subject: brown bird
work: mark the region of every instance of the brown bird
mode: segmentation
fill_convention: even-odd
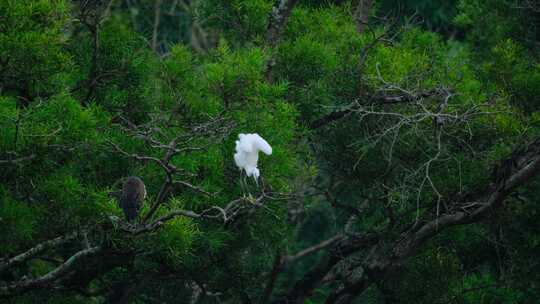
[[[127,221],[130,222],[137,218],[139,210],[142,208],[143,202],[146,197],[146,190],[145,186],[143,182],[139,177],[132,176],[127,178],[123,185],[122,192],[120,200],[120,208],[122,208],[125,215]]]

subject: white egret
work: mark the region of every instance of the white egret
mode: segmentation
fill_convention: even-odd
[[[239,140],[236,141],[236,152],[234,155],[234,159],[236,164],[241,171],[245,171],[247,176],[252,176],[258,185],[258,179],[260,175],[260,171],[257,167],[258,157],[259,150],[267,155],[272,155],[272,148],[267,141],[257,134],[253,133],[251,134],[239,134]]]

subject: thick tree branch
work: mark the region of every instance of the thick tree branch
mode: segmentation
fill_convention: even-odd
[[[80,12],[78,18],[82,24],[86,26],[91,36],[91,46],[92,50],[90,68],[86,82],[87,92],[82,102],[84,106],[89,103],[94,93],[98,83],[97,78],[100,67],[99,61],[100,43],[99,45],[100,28],[102,20],[102,14],[98,2],[86,1],[82,1],[80,5]]]
[[[413,225],[398,239],[392,242],[379,242],[378,236],[365,237],[359,242],[354,243],[355,239],[350,237],[343,238],[330,245],[328,253],[292,287],[288,293],[275,303],[303,303],[320,284],[332,282],[337,286],[327,298],[325,303],[350,303],[357,296],[363,292],[373,283],[383,279],[397,269],[410,257],[415,255],[427,241],[448,228],[458,225],[470,224],[480,221],[501,205],[511,192],[523,185],[540,172],[540,137],[522,149],[518,149],[507,158],[503,160],[496,170],[492,182],[483,189],[459,197],[447,203],[453,211],[446,214],[437,215],[432,219],[420,225]],[[339,263],[347,265],[348,272],[356,275],[337,276],[328,276]],[[362,258],[346,259],[351,255],[363,251]],[[476,198],[477,202],[471,203],[469,198]]]
[[[374,247],[371,254],[362,262],[356,266],[364,270],[364,274],[358,279],[347,282],[342,287],[335,290],[327,299],[326,303],[348,303],[368,288],[374,281],[382,279],[393,272],[410,257],[418,253],[422,246],[433,237],[446,229],[455,226],[476,223],[484,218],[499,207],[512,191],[525,184],[540,172],[540,137],[523,149],[518,149],[510,156],[501,162],[502,166],[493,177],[494,181],[478,193],[471,193],[461,197],[480,197],[480,201],[473,203],[466,201],[459,201],[451,204],[456,211],[452,213],[440,215],[418,227],[412,228],[390,246],[392,250],[388,252],[381,248]]]
[[[78,234],[77,233],[73,233],[68,235],[55,238],[41,243],[20,254],[16,255],[15,257],[11,258],[4,262],[0,262],[0,273],[1,273],[9,268],[13,267],[22,263],[32,258],[50,248],[54,247],[72,240],[76,238]]]
[[[157,52],[158,37],[159,33],[159,29],[161,13],[161,4],[162,0],[155,0],[154,7],[154,19],[152,36],[151,47],[154,52]]]
[[[0,296],[10,296],[18,294],[31,289],[47,288],[56,281],[74,269],[78,262],[87,257],[96,254],[102,249],[98,246],[89,248],[79,251],[70,257],[63,263],[46,274],[40,277],[33,279],[24,279],[18,282],[4,286],[0,286]]]
[[[524,151],[518,151],[501,163],[505,164],[509,164],[514,167],[506,169],[513,171],[509,173],[507,170],[499,172],[508,176],[497,176],[493,177],[499,182],[490,184],[484,192],[485,201],[480,203],[472,204],[467,204],[467,202],[455,203],[454,205],[460,206],[464,205],[474,207],[473,209],[469,208],[450,214],[443,215],[421,226],[417,231],[410,235],[396,249],[395,255],[401,258],[405,258],[415,253],[416,249],[426,241],[444,229],[452,226],[477,222],[501,205],[511,192],[525,183],[540,172],[540,138],[528,146]]]
[[[302,250],[299,252],[293,255],[284,256],[283,263],[292,263],[297,261],[298,260],[307,256],[315,253],[332,245],[336,242],[343,239],[344,237],[341,233],[330,238],[312,246]]]
[[[279,251],[275,255],[272,269],[269,275],[268,281],[260,301],[259,304],[266,304],[270,298],[273,292],[275,285],[275,283],[280,272],[282,271],[283,267],[283,258]]]
[[[373,0],[359,0],[358,4],[355,11],[354,16],[355,21],[358,34],[359,33],[363,33],[368,24],[369,15],[370,15],[372,8],[373,4]]]
[[[325,277],[332,269],[338,263],[350,255],[363,248],[368,248],[376,244],[379,240],[379,236],[377,234],[370,233],[366,234],[351,234],[346,237],[335,242],[330,247],[327,254],[322,257],[316,265],[315,265],[298,281],[294,285],[287,294],[273,303],[286,304],[299,304],[304,303],[307,298],[314,292],[315,288],[320,285]]]
[[[296,254],[283,256],[278,252],[275,257],[272,270],[269,277],[269,280],[265,288],[260,304],[267,303],[274,289],[275,283],[279,274],[287,264],[293,263],[300,259],[315,253],[332,245],[336,242],[342,240],[345,236],[342,234],[338,234],[330,238],[312,246],[300,251]]]
[[[5,164],[17,164],[34,159],[37,156],[34,154],[32,154],[28,156],[14,157],[16,158],[6,159],[0,159],[0,165]]]
[[[269,46],[274,47],[278,45],[280,38],[282,32],[294,7],[299,0],[279,0],[278,4],[272,8],[272,11],[270,15],[270,18],[266,33],[266,42]]]
[[[274,48],[279,44],[281,37],[282,32],[286,25],[292,11],[296,4],[297,4],[298,0],[280,0],[272,9],[269,19],[269,21],[265,37],[266,43],[269,47]],[[276,63],[275,55],[271,55],[271,56],[267,63],[266,72],[266,77],[267,81],[272,82],[273,80],[273,69]]]

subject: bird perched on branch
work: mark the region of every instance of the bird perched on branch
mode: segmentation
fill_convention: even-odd
[[[234,155],[234,159],[236,164],[241,171],[245,171],[247,176],[251,176],[257,181],[260,175],[259,169],[257,168],[258,156],[259,150],[268,155],[272,155],[272,148],[267,141],[257,134],[253,133],[254,134],[239,134],[239,140],[236,141],[236,152]]]
[[[139,211],[143,204],[143,202],[146,197],[146,190],[145,186],[143,182],[139,177],[132,176],[127,178],[123,185],[122,189],[122,193],[120,199],[120,207],[123,211],[125,215],[127,221],[130,222],[137,218]]]

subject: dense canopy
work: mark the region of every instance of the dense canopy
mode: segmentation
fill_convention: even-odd
[[[534,0],[463,0],[441,1],[411,0],[278,0],[1,0],[0,9],[0,303],[242,303],[535,303],[540,295],[540,5]],[[258,184],[242,181],[236,158],[238,134],[259,134],[268,146],[255,148],[271,155],[249,160],[250,175],[262,174]],[[140,177],[134,212],[125,213],[123,184],[130,175]]]

